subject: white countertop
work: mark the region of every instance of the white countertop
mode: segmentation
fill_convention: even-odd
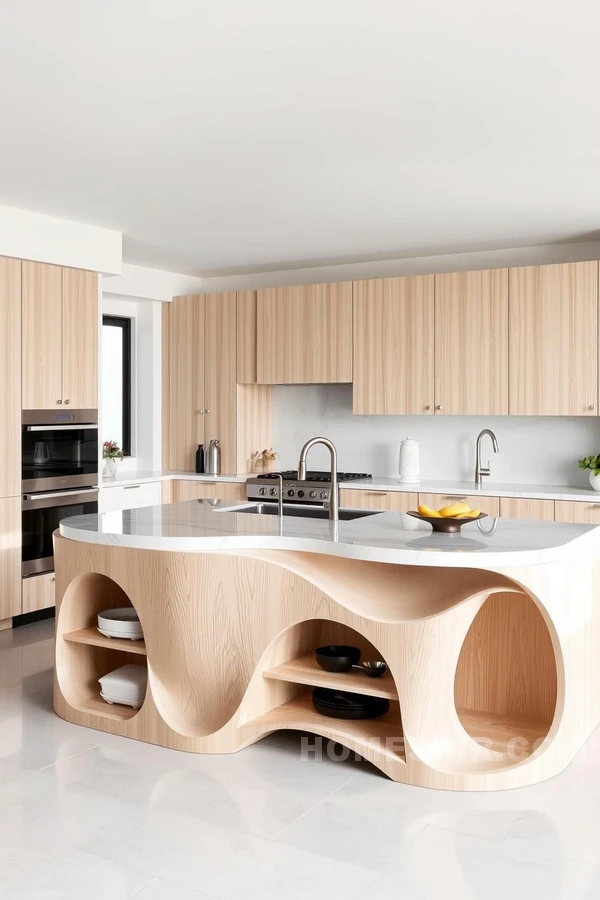
[[[506,483],[494,482],[487,479],[480,488],[472,482],[462,482],[438,480],[424,480],[417,484],[403,484],[395,477],[374,476],[374,478],[341,483],[340,487],[345,490],[399,491],[403,492],[440,494],[460,497],[479,495],[483,497],[496,497],[574,501],[583,501],[600,504],[600,493],[589,489],[557,485]],[[195,480],[207,482],[223,482],[244,483],[251,475],[246,474],[217,476],[180,471],[145,471],[131,470],[118,473],[114,478],[101,478],[101,488],[142,483],[175,480]]]
[[[304,551],[365,560],[410,565],[493,568],[538,564],[576,556],[600,545],[600,528],[587,525],[498,519],[496,531],[488,536],[474,523],[466,523],[460,535],[434,535],[429,526],[398,512],[384,512],[350,521],[335,523],[324,520],[246,514],[227,504],[215,506],[206,501],[193,500],[180,503],[63,519],[59,526],[61,535],[68,539],[118,547],[180,552],[204,552],[217,550],[272,549]],[[487,527],[486,520],[481,520],[482,529]]]

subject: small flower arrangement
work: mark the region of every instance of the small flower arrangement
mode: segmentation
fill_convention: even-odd
[[[252,457],[252,471],[257,474],[262,474],[276,471],[278,467],[278,454],[271,448],[259,452],[257,451]]]
[[[595,455],[590,455],[578,461],[578,467],[585,470],[589,470],[589,478],[591,487],[595,490],[600,491],[600,454]]]
[[[103,459],[123,459],[123,452],[115,441],[105,441],[103,444]]]

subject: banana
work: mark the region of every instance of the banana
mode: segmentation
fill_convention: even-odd
[[[460,519],[475,518],[479,517],[481,515],[481,511],[477,509],[473,510],[468,511],[470,512],[463,513],[455,517]]]
[[[463,514],[469,513],[470,509],[469,505],[463,502],[461,502],[439,509],[439,515],[443,517],[457,517]]]
[[[441,517],[440,512],[434,510],[423,504],[419,504],[418,509],[419,513],[423,516],[430,517]]]

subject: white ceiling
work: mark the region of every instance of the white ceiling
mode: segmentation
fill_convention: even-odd
[[[597,238],[600,227],[600,4],[595,0],[416,0],[93,0],[21,0],[0,4],[0,203],[123,230],[125,261],[194,274],[297,266],[305,263],[383,258]]]

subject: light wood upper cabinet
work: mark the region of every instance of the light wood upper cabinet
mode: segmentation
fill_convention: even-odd
[[[508,269],[453,273],[435,276],[435,414],[476,415],[506,415],[508,411]]]
[[[261,384],[352,382],[352,282],[263,289],[257,291],[257,382]]]
[[[77,409],[98,409],[98,274],[87,271],[63,268],[62,273],[62,395],[63,403]]]
[[[163,304],[162,311],[162,444],[163,466],[169,470],[194,471],[197,445],[204,442],[204,295],[190,295],[173,298],[172,302]]]
[[[3,445],[2,462],[0,466],[0,498],[20,496],[21,492],[21,296],[21,260],[0,258],[0,431]]]
[[[221,450],[221,472],[226,473],[233,473],[237,471],[236,450],[236,308],[236,292],[204,295],[205,348],[204,357],[204,438],[206,445],[213,438],[219,439]]]
[[[53,409],[62,404],[62,271],[60,267],[38,263],[23,261],[22,268],[22,409]]]
[[[509,414],[516,415],[590,416],[598,414],[598,262],[581,262],[565,264],[511,269],[509,275]]]
[[[98,409],[98,285],[96,273],[24,261],[22,267],[22,409],[54,409],[58,406],[65,405],[75,409]]]
[[[432,413],[434,400],[434,276],[417,276],[354,282],[354,366],[353,413],[358,414],[375,414],[382,415]]]

